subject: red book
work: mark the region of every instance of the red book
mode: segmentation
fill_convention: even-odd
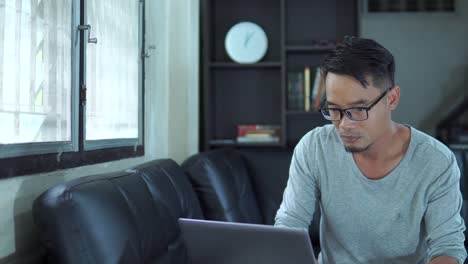
[[[266,136],[278,137],[280,134],[280,126],[276,125],[238,125],[238,132],[237,136],[240,137],[251,136],[258,137],[263,135]]]

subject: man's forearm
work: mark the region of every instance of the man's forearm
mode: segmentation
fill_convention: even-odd
[[[459,264],[458,261],[451,257],[447,256],[439,256],[432,259],[429,264]]]

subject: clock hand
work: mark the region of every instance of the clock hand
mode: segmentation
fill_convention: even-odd
[[[245,48],[252,37],[253,37],[254,33],[255,32],[249,32],[246,37],[244,43]]]

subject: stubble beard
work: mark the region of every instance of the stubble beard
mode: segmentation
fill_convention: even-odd
[[[351,153],[360,153],[364,152],[369,149],[370,145],[363,147],[359,147],[347,146],[345,145],[344,147],[346,152]]]

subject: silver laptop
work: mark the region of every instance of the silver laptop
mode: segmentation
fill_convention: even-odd
[[[192,264],[283,264],[287,263],[304,264],[316,264],[313,251],[307,230],[277,227],[265,225],[247,224],[201,220],[186,219],[180,218],[179,223],[188,252]]]

